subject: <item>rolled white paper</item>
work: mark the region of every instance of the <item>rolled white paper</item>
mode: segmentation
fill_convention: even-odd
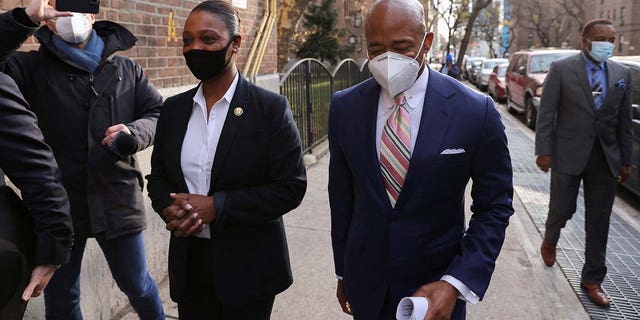
[[[396,316],[397,320],[423,320],[427,313],[428,309],[428,300],[423,297],[404,297],[400,302],[397,307]]]

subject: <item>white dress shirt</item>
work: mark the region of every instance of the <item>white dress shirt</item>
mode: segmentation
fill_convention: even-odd
[[[410,135],[411,140],[409,149],[412,154],[415,145],[420,125],[428,80],[428,70],[426,67],[414,84],[404,92],[408,106],[407,110],[409,114],[411,130]],[[395,103],[394,98],[389,95],[388,91],[383,89],[380,92],[377,111],[376,136],[376,147],[378,160],[380,156],[381,139],[385,124],[389,117],[393,112]]]
[[[416,142],[422,116],[429,76],[429,69],[425,68],[421,75],[417,78],[415,83],[408,89],[404,92],[408,107],[407,109],[410,117],[411,135],[410,152],[413,153]],[[395,101],[386,90],[381,90],[380,93],[378,105],[376,129],[376,147],[378,159],[380,158],[380,150],[382,134],[386,121],[393,112]],[[457,289],[460,294],[459,298],[476,305],[480,298],[466,285],[453,276],[445,275],[440,279],[449,283]]]
[[[211,181],[211,172],[217,147],[229,108],[237,86],[238,80],[237,72],[234,80],[222,98],[213,104],[213,106],[207,117],[207,108],[202,86],[200,85],[193,99],[193,107],[184,138],[181,151],[181,166],[185,181],[190,194],[207,195],[210,189]],[[204,238],[210,238],[210,226],[206,225],[203,231],[194,236]]]

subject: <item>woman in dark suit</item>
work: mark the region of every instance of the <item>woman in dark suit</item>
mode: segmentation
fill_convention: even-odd
[[[306,176],[302,158],[301,142],[286,98],[255,86],[238,73],[234,58],[240,47],[241,39],[238,14],[226,0],[200,2],[187,17],[183,34],[183,52],[189,69],[201,82],[197,87],[166,100],[157,128],[148,187],[153,206],[167,224],[166,228],[171,231],[169,258],[170,289],[172,299],[177,302],[180,319],[269,319],[275,295],[290,287],[292,280],[285,234],[281,216],[298,206],[306,190]]]

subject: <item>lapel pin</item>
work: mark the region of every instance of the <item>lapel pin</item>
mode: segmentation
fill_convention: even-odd
[[[237,116],[241,116],[243,113],[243,109],[240,107],[236,107],[234,110],[234,114]]]

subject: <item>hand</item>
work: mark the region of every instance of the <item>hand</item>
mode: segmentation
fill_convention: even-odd
[[[122,131],[128,134],[131,134],[131,132],[127,126],[123,124],[118,124],[108,128],[105,132],[105,138],[100,142],[104,145],[109,145],[111,142],[120,131]]]
[[[58,267],[51,265],[40,265],[35,267],[31,274],[30,282],[25,289],[22,295],[22,301],[28,301],[32,297],[37,297],[41,294],[55,272]]]
[[[163,210],[162,214],[167,222],[168,223],[174,220],[178,219],[178,220],[183,218],[187,212],[189,212],[194,208],[190,205],[188,205],[184,208],[181,207],[175,204],[172,204]]]
[[[415,297],[425,297],[429,302],[428,312],[424,319],[427,320],[443,320],[450,319],[453,310],[458,296],[458,292],[457,289],[447,282],[442,280],[441,280],[421,286],[413,295]]]
[[[548,172],[552,161],[552,157],[549,155],[538,155],[536,159],[536,164],[540,170],[544,172]]]
[[[623,165],[622,167],[621,165],[620,175],[617,177],[618,181],[618,182],[622,182],[626,180],[630,175],[631,171],[630,170],[630,166],[628,165]]]
[[[213,197],[200,195],[179,193],[169,195],[174,199],[174,203],[163,211],[168,221],[166,228],[167,230],[174,231],[174,235],[178,237],[188,237],[202,231],[206,225],[212,223],[215,217],[215,209],[213,203]]]
[[[25,9],[26,14],[30,18],[33,23],[38,24],[43,21],[46,21],[65,16],[72,16],[72,12],[60,12],[56,10],[49,4],[49,0],[32,0],[29,4]]]
[[[337,284],[336,295],[343,312],[352,315],[352,311],[349,303],[344,295],[343,286],[342,287],[343,282],[342,280],[338,280]]]

